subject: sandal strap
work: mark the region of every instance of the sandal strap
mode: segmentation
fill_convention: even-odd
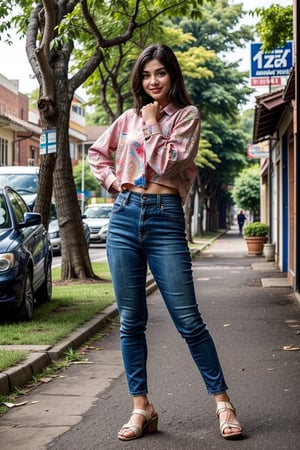
[[[233,405],[229,402],[217,402],[217,407],[216,414],[218,418],[220,414],[220,413],[225,412],[223,411],[229,410],[233,411],[234,414],[236,414],[236,411]]]
[[[132,413],[132,415],[134,414],[138,414],[143,416],[146,420],[146,422],[150,421],[152,417],[151,413],[150,413],[147,411],[140,409],[134,409]]]
[[[239,424],[235,423],[227,422],[226,421],[220,424],[220,428],[221,434],[223,434],[225,429],[227,428],[231,428],[231,429],[235,428],[239,430],[241,430],[241,426]],[[230,433],[227,435],[230,436]]]
[[[129,423],[127,423],[123,425],[120,431],[125,430],[131,432],[132,432],[136,435],[134,436],[137,437],[141,436],[142,432],[142,427],[138,425]]]

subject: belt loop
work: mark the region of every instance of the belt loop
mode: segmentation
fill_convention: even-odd
[[[124,204],[127,205],[130,199],[131,193],[131,191],[130,190],[126,190],[128,191],[124,192],[125,198]]]
[[[157,206],[160,207],[161,205],[161,195],[159,194],[157,194]]]

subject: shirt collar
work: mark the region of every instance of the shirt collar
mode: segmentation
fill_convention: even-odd
[[[169,103],[166,107],[165,106],[161,112],[163,112],[168,115],[170,116],[174,114],[178,109],[180,109],[177,105],[173,103]]]

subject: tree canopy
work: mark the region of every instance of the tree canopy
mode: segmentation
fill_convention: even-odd
[[[185,14],[191,17],[200,17],[199,8],[202,0],[156,0],[155,2],[135,0],[42,0],[35,2],[28,0],[12,0],[0,4],[0,32],[5,33],[5,39],[9,41],[9,31],[11,26],[15,26],[19,32],[26,34],[26,53],[39,85],[39,96],[37,104],[40,114],[43,131],[54,129],[56,134],[57,148],[56,154],[40,155],[40,166],[39,188],[35,208],[42,214],[44,225],[48,225],[53,187],[57,210],[62,244],[62,279],[81,278],[94,278],[82,227],[81,214],[76,192],[69,149],[69,129],[70,107],[75,92],[93,73],[106,58],[109,48],[117,47],[132,39],[139,43],[139,31],[144,27],[150,26],[162,13],[168,21],[172,15],[179,17]],[[76,67],[71,67],[74,60],[74,49],[81,50],[81,59]]]
[[[256,26],[257,33],[263,45],[263,51],[270,51],[278,47],[282,46],[288,41],[293,39],[293,6],[291,5],[284,7],[277,4],[272,4],[269,8],[260,7],[255,9],[251,14],[259,16],[259,21]]]
[[[238,207],[243,209],[248,210],[254,215],[259,215],[260,207],[260,174],[259,167],[257,164],[256,166],[246,169],[235,179],[235,183],[234,187],[232,191],[232,196],[235,202]]]

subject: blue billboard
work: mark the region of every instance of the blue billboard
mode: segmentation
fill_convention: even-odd
[[[266,77],[285,77],[289,76],[291,70],[293,65],[293,45],[292,41],[288,41],[283,47],[279,47],[269,52],[262,52],[262,43],[251,43],[251,72],[250,77],[253,78],[257,77],[261,78]]]

